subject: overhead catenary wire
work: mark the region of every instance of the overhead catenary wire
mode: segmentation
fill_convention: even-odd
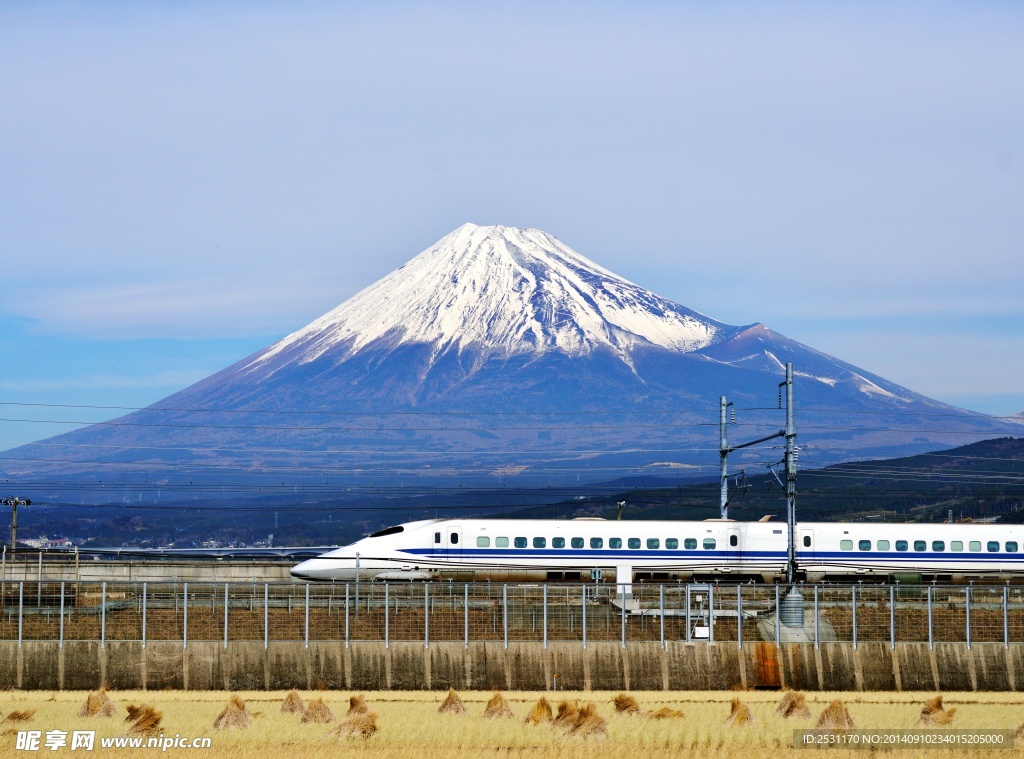
[[[0,401],[0,406],[128,411],[191,413],[254,414],[316,416],[436,416],[441,417],[458,416],[571,416],[705,413],[713,413],[716,409],[713,405],[688,407],[631,409],[586,409],[570,411],[558,410],[506,410],[496,411],[474,410],[428,410],[418,409],[396,410],[366,410],[280,409],[153,406],[136,406]],[[961,413],[910,411],[891,409],[865,410],[814,406],[800,407],[801,414],[811,413],[948,418],[977,417],[994,420],[1020,422],[1019,415],[990,415],[965,409]],[[778,411],[777,407],[751,406],[735,408],[740,411]]]

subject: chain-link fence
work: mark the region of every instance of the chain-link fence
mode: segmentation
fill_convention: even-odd
[[[324,584],[229,582],[63,582],[7,581],[0,584],[0,640],[175,641],[261,641],[266,645],[275,641],[423,641],[499,641],[574,641],[585,647],[590,641],[718,642],[783,641],[868,643],[1024,642],[1024,588],[1017,586],[802,585],[634,584],[623,601],[622,587],[605,583],[580,584],[420,583],[353,582]]]

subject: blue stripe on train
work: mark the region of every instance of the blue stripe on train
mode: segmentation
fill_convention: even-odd
[[[574,558],[611,559],[634,558],[649,560],[739,560],[786,559],[786,551],[701,550],[589,549],[534,549],[530,548],[488,549],[452,549],[398,549],[404,553],[441,558],[516,558]],[[943,552],[919,552],[799,551],[796,558],[808,561],[848,561],[860,558],[875,561],[905,562],[909,560],[960,563],[1024,563],[1024,553],[996,553],[966,554]]]

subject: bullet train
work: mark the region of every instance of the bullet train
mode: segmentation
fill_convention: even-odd
[[[384,529],[350,545],[297,564],[290,573],[300,580],[350,581],[356,579],[401,580],[455,579],[461,581],[589,581],[595,579],[629,585],[637,581],[666,582],[684,581],[773,582],[787,579],[787,525],[772,521],[749,522],[715,519],[703,521],[615,521],[586,518],[567,520],[442,519],[411,522]],[[808,582],[900,579],[911,582],[1024,579],[1024,525],[883,523],[798,523],[795,530],[798,577]]]

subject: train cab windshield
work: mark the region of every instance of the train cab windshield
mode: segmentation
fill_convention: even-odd
[[[404,532],[404,527],[400,525],[386,528],[367,536],[371,538],[383,537]]]

